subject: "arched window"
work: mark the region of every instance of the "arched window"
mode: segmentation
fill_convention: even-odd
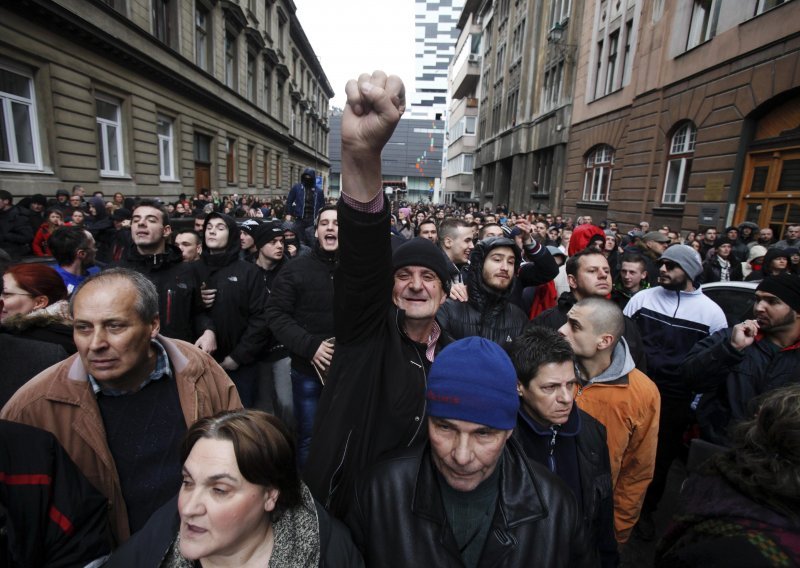
[[[585,173],[583,195],[583,201],[607,202],[609,196],[612,170],[614,159],[614,150],[611,146],[605,145],[601,145],[593,148],[587,155],[585,165]]]
[[[693,123],[687,121],[677,129],[673,135],[669,147],[669,154],[662,203],[667,204],[681,204],[685,203],[696,139],[696,129]]]

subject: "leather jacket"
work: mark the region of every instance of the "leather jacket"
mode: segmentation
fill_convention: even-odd
[[[448,527],[436,470],[432,460],[430,446],[427,444],[406,450],[375,465],[357,482],[354,501],[346,519],[356,543],[364,555],[366,565],[386,567],[431,566],[441,568],[464,567],[453,533]],[[535,566],[539,568],[585,566],[596,566],[598,561],[584,532],[584,524],[575,499],[568,487],[543,467],[527,460],[515,440],[509,439],[500,457],[500,484],[495,511],[478,566],[502,568]]]

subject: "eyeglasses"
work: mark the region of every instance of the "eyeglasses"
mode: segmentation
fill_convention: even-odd
[[[7,292],[3,291],[5,292],[0,292],[0,298],[5,299],[11,296],[27,296],[32,297],[33,295],[29,293],[25,293]]]
[[[660,260],[660,265],[665,267],[667,271],[669,271],[674,270],[674,269],[679,267],[679,265],[672,261],[668,260],[662,260],[661,262]]]

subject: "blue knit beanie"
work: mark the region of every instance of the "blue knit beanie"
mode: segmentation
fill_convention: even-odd
[[[517,391],[517,375],[510,358],[498,344],[480,337],[469,337],[450,344],[438,354],[429,372],[427,396],[428,416],[466,421],[502,430],[509,430],[514,428],[519,407],[519,397]]]

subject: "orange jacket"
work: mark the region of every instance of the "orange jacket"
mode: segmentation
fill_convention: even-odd
[[[614,495],[614,512],[617,541],[621,543],[627,542],[633,527],[638,520],[646,491],[652,479],[654,471],[660,410],[660,396],[656,385],[645,375],[635,368],[623,337],[615,348],[611,366],[601,375],[592,379],[578,389],[575,400],[579,407],[600,422],[606,427]],[[611,370],[616,370],[610,376],[605,375]]]

